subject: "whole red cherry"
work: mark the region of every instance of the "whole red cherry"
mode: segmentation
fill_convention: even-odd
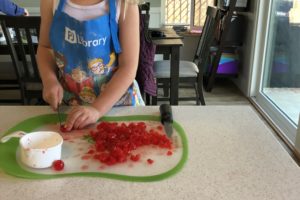
[[[64,162],[61,160],[55,160],[52,165],[52,168],[56,171],[60,171],[64,169]]]

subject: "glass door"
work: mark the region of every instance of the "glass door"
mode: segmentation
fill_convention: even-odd
[[[296,145],[297,130],[300,110],[300,0],[271,0],[269,1],[260,1],[260,10],[258,24],[256,50],[257,52],[255,57],[258,68],[258,78],[255,95],[253,96],[256,102],[284,134],[286,138],[292,145]]]

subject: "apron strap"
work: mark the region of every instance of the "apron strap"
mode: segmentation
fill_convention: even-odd
[[[63,12],[63,10],[65,3],[66,0],[58,0],[59,2],[57,9],[58,11]]]
[[[119,54],[120,52],[121,54],[121,49],[118,36],[118,25],[116,21],[116,1],[114,0],[109,0],[109,4],[110,22],[110,28],[113,44],[115,53]]]

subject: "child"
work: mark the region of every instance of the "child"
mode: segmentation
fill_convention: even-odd
[[[1,12],[7,15],[14,16],[20,16],[24,15],[25,16],[29,16],[29,12],[25,9],[15,4],[9,0],[1,0],[0,3],[0,12]]]
[[[40,74],[43,84],[43,98],[55,110],[62,101],[67,104],[76,100],[76,104],[80,104],[80,106],[74,106],[69,113],[65,125],[66,130],[85,128],[84,127],[95,122],[115,105],[144,105],[136,81],[134,80],[137,70],[139,51],[139,16],[137,3],[126,2],[130,0],[41,0],[41,22],[40,37],[37,57]],[[129,97],[127,101],[123,101],[124,97]]]

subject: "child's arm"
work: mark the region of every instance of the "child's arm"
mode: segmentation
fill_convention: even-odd
[[[43,97],[46,102],[50,104],[51,107],[55,110],[57,109],[57,105],[61,102],[63,95],[63,89],[60,84],[56,76],[56,67],[53,52],[50,45],[49,34],[51,24],[53,16],[53,0],[41,0],[40,3],[41,20],[40,35],[38,48],[37,55],[37,60],[40,74],[43,84]]]
[[[138,6],[134,4],[128,4],[126,14],[124,19],[124,1],[122,1],[121,8],[119,23],[119,37],[120,43],[122,50],[118,57],[118,70],[114,74],[111,80],[106,86],[105,90],[101,94],[101,95],[93,104],[102,114],[106,113],[121,97],[125,93],[128,88],[133,82],[135,78],[138,64],[139,54],[139,47],[140,43],[139,36],[139,17]]]
[[[139,50],[139,17],[138,6],[133,4],[128,4],[126,12],[125,18],[123,18],[124,14],[124,1],[122,0],[121,8],[121,12],[119,22],[119,36],[122,52],[118,57],[119,68],[114,74],[112,78],[106,86],[105,90],[101,94],[90,107],[78,107],[73,109],[68,117],[67,122],[67,128],[71,129],[73,128],[75,129],[82,128],[87,125],[96,122],[98,118],[102,116],[111,109],[113,105],[117,102],[126,91],[133,82],[136,74],[138,64]]]

